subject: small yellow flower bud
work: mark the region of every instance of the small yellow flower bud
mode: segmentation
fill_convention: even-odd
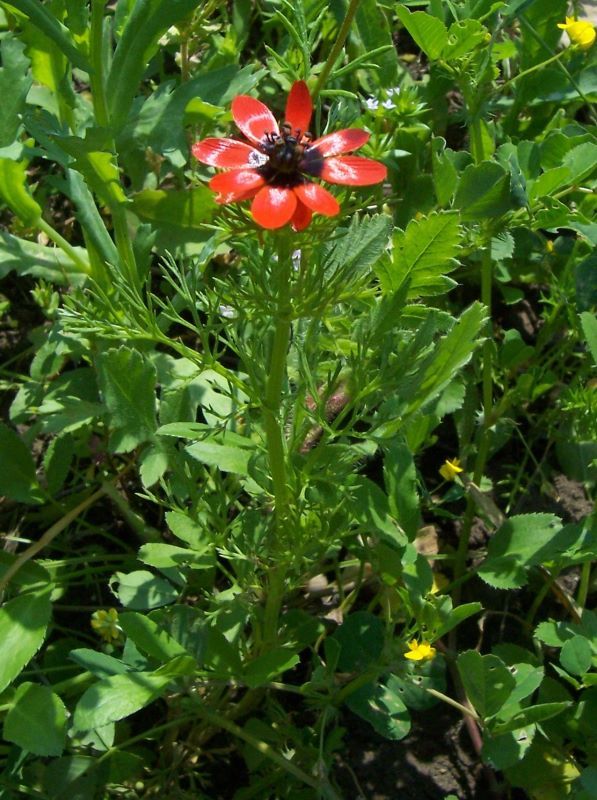
[[[107,610],[100,609],[94,612],[91,617],[91,626],[103,639],[109,643],[117,640],[121,637],[122,630],[118,622],[118,613],[116,609],[111,608]]]
[[[457,457],[451,460],[446,460],[439,470],[440,475],[447,481],[454,481],[457,475],[463,472],[463,469],[460,465],[460,461]]]

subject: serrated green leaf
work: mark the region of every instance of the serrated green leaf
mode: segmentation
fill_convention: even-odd
[[[62,700],[47,687],[25,682],[18,687],[11,707],[4,722],[4,738],[26,751],[39,756],[60,756],[64,749],[66,738],[66,708]]]
[[[392,226],[391,218],[383,215],[376,215],[371,217],[367,216],[361,219],[356,216],[352,219],[349,230],[340,238],[334,244],[330,251],[326,252],[325,257],[327,272],[331,275],[340,270],[344,273],[352,276],[363,273],[373,265],[386,249]]]
[[[526,514],[512,517],[501,525],[489,542],[487,558],[479,570],[479,575],[490,585],[504,589],[518,588],[527,582],[527,572],[530,567],[549,561],[569,546],[572,535],[570,531],[562,528],[561,520],[553,514]]]
[[[487,44],[487,39],[490,35],[488,30],[476,19],[467,19],[465,20],[459,20],[453,23],[448,30],[447,42],[441,54],[443,59],[450,62],[456,59],[461,58],[476,50],[479,46]]]
[[[35,464],[29,450],[19,435],[0,421],[0,493],[13,500],[24,503],[38,503],[42,501],[43,495],[36,476]]]
[[[72,261],[60,248],[40,245],[36,242],[22,239],[6,231],[0,230],[0,278],[4,277],[13,270],[20,275],[31,275],[59,285],[82,283],[85,278],[74,265]],[[74,248],[80,256],[84,257],[85,251],[80,248]],[[2,190],[0,185],[0,196]]]
[[[384,481],[389,503],[389,509],[405,532],[410,541],[414,540],[421,523],[420,501],[417,491],[417,474],[412,454],[407,445],[395,439],[389,446],[384,454]]]
[[[250,440],[237,434],[225,432],[224,434],[205,438],[201,441],[187,446],[185,450],[191,457],[208,466],[218,467],[222,471],[244,476],[249,476],[249,462],[255,451],[255,444]],[[242,446],[237,445],[238,440],[242,440]]]
[[[129,452],[142,443],[151,439],[157,428],[155,404],[156,369],[154,365],[138,351],[123,346],[117,349],[110,349],[99,354],[96,360],[100,390],[109,413],[110,447],[113,452]]]
[[[25,100],[33,79],[29,74],[29,60],[24,54],[24,44],[15,37],[10,36],[0,41],[0,56],[2,65],[0,69],[0,95],[3,99],[2,113],[0,117],[0,148],[7,147],[14,142],[21,124],[20,114],[25,105]]]
[[[445,290],[445,285],[442,281],[444,275],[456,268],[457,264],[455,260],[459,247],[461,232],[458,215],[452,212],[445,212],[410,221],[405,231],[397,231],[393,238],[393,248],[390,266],[383,265],[378,273],[385,290],[396,291],[405,281],[409,281],[408,298],[433,295]]]
[[[492,655],[482,655],[472,649],[460,654],[457,660],[457,666],[468,698],[481,717],[486,719],[496,714],[502,707],[515,687],[515,680],[506,666],[500,659]]]
[[[116,164],[114,155],[110,149],[110,131],[99,128],[88,128],[85,133],[85,137],[56,135],[52,137],[55,142],[74,159],[71,167],[81,173],[89,186],[95,193],[102,203],[111,208],[127,202],[127,198],[120,183],[120,175]]]
[[[19,674],[43,644],[51,614],[50,592],[51,594],[51,583],[43,593],[28,593],[11,599],[0,608],[0,642],[2,642],[3,656],[0,660],[0,692],[4,690]]]
[[[45,5],[37,0],[10,0],[10,2],[3,2],[2,5],[16,9],[29,18],[33,24],[37,27],[49,38],[56,43],[61,52],[65,54],[75,67],[90,73],[91,68],[86,58],[76,46],[68,30]]]
[[[397,5],[395,11],[399,19],[422,51],[432,60],[440,58],[448,42],[448,30],[441,20],[423,11],[411,12],[403,5]]]

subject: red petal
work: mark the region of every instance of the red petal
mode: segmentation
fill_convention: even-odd
[[[234,202],[245,199],[254,195],[257,190],[265,183],[264,178],[255,171],[246,169],[248,170],[233,170],[229,172],[219,173],[212,178],[209,183],[209,187],[218,194],[215,201],[221,204]]]
[[[236,140],[223,138],[208,138],[192,145],[193,156],[202,163],[221,168],[239,168],[259,165],[264,156],[248,144]]]
[[[297,232],[304,230],[310,224],[312,217],[312,211],[308,208],[298,199],[296,209],[291,221],[292,227]]]
[[[324,136],[313,142],[311,146],[317,148],[323,157],[334,156],[353,151],[363,146],[370,139],[370,134],[364,130],[358,129],[345,129]]]
[[[267,133],[279,133],[278,125],[270,110],[265,105],[255,98],[245,95],[241,95],[234,98],[231,107],[233,117],[237,125],[246,137],[256,144],[259,144],[264,138]]]
[[[266,229],[274,229],[282,227],[291,220],[296,209],[297,199],[293,191],[284,187],[265,186],[256,194],[251,207],[251,211],[256,222]]]
[[[340,209],[339,203],[333,195],[323,187],[314,183],[307,183],[295,187],[294,191],[297,195],[300,201],[311,210],[326,216],[334,216],[339,213]]]
[[[377,161],[357,156],[342,156],[337,158],[330,158],[325,160],[320,177],[332,183],[350,185],[369,185],[378,183],[386,179],[387,169],[383,164]]]
[[[285,113],[285,121],[291,126],[293,134],[297,130],[303,133],[308,130],[313,108],[309,89],[304,81],[297,81],[292,86],[287,101]]]

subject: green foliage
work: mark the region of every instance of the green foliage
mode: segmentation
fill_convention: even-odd
[[[597,477],[597,359],[595,54],[560,42],[565,0],[457,0],[385,4],[372,0],[250,2],[10,0],[0,10],[0,174],[1,380],[9,422],[0,425],[1,587],[2,792],[67,800],[140,796],[337,799],[361,790],[337,769],[354,744],[355,720],[391,740],[403,740],[419,714],[444,701],[467,716],[480,760],[530,797],[587,799],[596,792],[597,616],[589,609],[594,599],[597,517],[589,506]],[[361,181],[330,186],[341,208],[336,216],[316,213],[304,230],[264,229],[251,214],[252,191],[214,200],[211,168],[191,156],[193,142],[220,137],[240,141],[247,124],[238,95],[258,96],[282,125],[288,89],[300,78],[315,96],[310,140],[295,130],[257,130],[245,167],[273,183],[265,157],[299,164],[274,187],[298,189],[305,163],[324,176],[330,172],[309,149],[320,136],[348,128],[368,131],[361,149],[330,156],[360,172]],[[388,178],[369,186],[362,156],[384,162]]]

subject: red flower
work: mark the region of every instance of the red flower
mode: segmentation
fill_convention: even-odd
[[[296,231],[308,227],[313,211],[330,217],[339,214],[340,207],[335,197],[311,178],[321,178],[331,183],[350,185],[370,185],[383,181],[387,173],[386,167],[379,162],[362,157],[343,155],[359,148],[369,140],[369,133],[359,129],[347,129],[325,135],[314,141],[307,131],[314,107],[305,81],[296,81],[290,90],[285,111],[285,122],[279,127],[270,110],[255,98],[245,95],[237,96],[232,103],[232,115],[238,127],[252,144],[229,138],[208,138],[194,144],[192,148],[193,156],[203,163],[228,170],[213,176],[208,185],[217,193],[216,202],[223,204],[252,199],[251,211],[256,222],[264,228],[275,229],[290,223]]]

